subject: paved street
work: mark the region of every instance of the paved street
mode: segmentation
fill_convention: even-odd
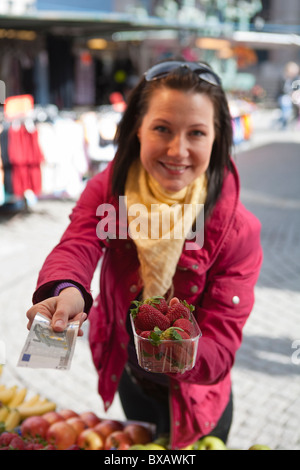
[[[231,448],[247,449],[251,444],[258,443],[266,444],[275,449],[300,449],[300,236],[300,189],[299,185],[300,163],[300,130],[282,131],[273,130],[272,114],[259,113],[254,119],[254,134],[250,142],[237,148],[234,156],[241,175],[241,193],[244,204],[259,217],[262,223],[262,240],[264,251],[264,261],[260,278],[256,288],[256,303],[251,316],[244,329],[244,341],[238,353],[232,375],[235,407],[234,420],[228,444]],[[117,396],[108,414],[104,413],[102,403],[97,393],[97,378],[92,364],[86,337],[78,338],[71,370],[67,372],[42,370],[17,369],[16,365],[27,334],[25,312],[29,308],[38,272],[46,255],[58,240],[68,221],[68,215],[73,205],[72,201],[39,201],[28,214],[20,213],[10,217],[0,217],[0,308],[0,340],[4,341],[6,348],[6,361],[2,381],[8,385],[15,384],[28,387],[29,394],[38,393],[55,401],[59,408],[72,408],[77,411],[94,410],[99,416],[125,419]],[[97,292],[97,272],[93,283]]]

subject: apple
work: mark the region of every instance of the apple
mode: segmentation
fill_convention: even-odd
[[[66,420],[66,422],[72,426],[76,432],[77,436],[85,429],[87,428],[87,426],[83,419],[78,416],[73,416]]]
[[[185,447],[184,447],[179,450],[194,450],[194,448],[195,444],[193,443],[194,444],[190,444]]]
[[[149,443],[148,443],[144,445],[146,451],[147,450],[166,450],[166,448],[159,444],[157,444],[153,442]]]
[[[225,443],[219,438],[215,436],[206,436],[202,438],[201,438],[196,445],[196,449],[201,450],[225,450],[227,449]]]
[[[49,411],[41,416],[49,422],[49,424],[53,424],[55,422],[63,420],[63,418],[58,412],[54,411]]]
[[[79,416],[81,417],[88,427],[92,428],[93,427],[100,422],[101,422],[101,420],[95,413],[90,411],[85,411],[87,412],[82,412]]]
[[[21,429],[20,427],[22,437],[28,438],[39,437],[43,439],[47,438],[46,437],[46,434],[50,425],[48,421],[41,416],[31,416],[27,418],[21,423]]]
[[[48,445],[44,446],[43,450],[57,450],[55,446],[51,444],[46,444]]]
[[[248,450],[271,450],[271,448],[265,445],[259,444],[255,444],[251,446]]]
[[[80,433],[77,439],[77,444],[81,449],[90,450],[103,450],[104,448],[104,438],[91,428],[87,428]]]
[[[68,409],[64,409],[59,411],[59,415],[63,417],[66,421],[69,418],[74,417],[78,417],[79,415],[75,411]]]
[[[169,435],[162,435],[158,437],[152,442],[159,445],[165,448],[166,450],[169,446]]]
[[[134,444],[128,448],[130,449],[128,450],[146,450],[146,449],[145,445],[141,444]]]
[[[76,432],[73,427],[64,420],[62,420],[54,423],[49,427],[47,432],[46,437],[47,442],[56,446],[58,450],[64,450],[71,446],[71,445],[76,443],[77,436]]]
[[[118,431],[113,432],[106,438],[105,443],[104,449],[107,450],[113,449],[122,450],[127,450],[134,444],[130,436],[122,430]]]
[[[144,444],[149,443],[152,439],[152,435],[149,429],[144,426],[140,424],[134,423],[130,423],[125,426],[124,431],[126,433],[130,436],[134,444]]]
[[[113,432],[123,430],[124,427],[122,423],[116,420],[105,419],[94,426],[93,429],[95,431],[99,434],[105,439],[107,437]]]

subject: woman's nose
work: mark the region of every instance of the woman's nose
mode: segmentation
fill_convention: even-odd
[[[170,143],[169,141],[168,155],[177,158],[184,158],[188,156],[188,143],[186,140],[185,136],[177,134],[171,139]]]

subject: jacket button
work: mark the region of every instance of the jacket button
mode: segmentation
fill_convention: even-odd
[[[131,293],[136,293],[137,291],[137,286],[135,285],[131,285],[129,290],[130,290]]]
[[[191,292],[193,293],[197,293],[198,291],[198,286],[197,285],[193,285],[190,289]]]
[[[240,298],[238,296],[234,296],[232,299],[233,304],[238,305],[240,302]]]
[[[197,270],[198,270],[199,266],[198,264],[193,264],[192,267],[192,269]]]
[[[115,382],[117,381],[117,377],[114,373],[111,377],[111,379],[114,383]]]

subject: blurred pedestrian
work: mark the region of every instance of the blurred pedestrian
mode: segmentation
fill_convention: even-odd
[[[294,90],[294,85],[300,78],[299,67],[297,63],[293,62],[288,62],[285,67],[283,76],[280,80],[278,96],[278,102],[280,110],[280,115],[279,122],[282,129],[286,129],[288,125],[298,114],[298,108],[294,105],[292,97]]]

